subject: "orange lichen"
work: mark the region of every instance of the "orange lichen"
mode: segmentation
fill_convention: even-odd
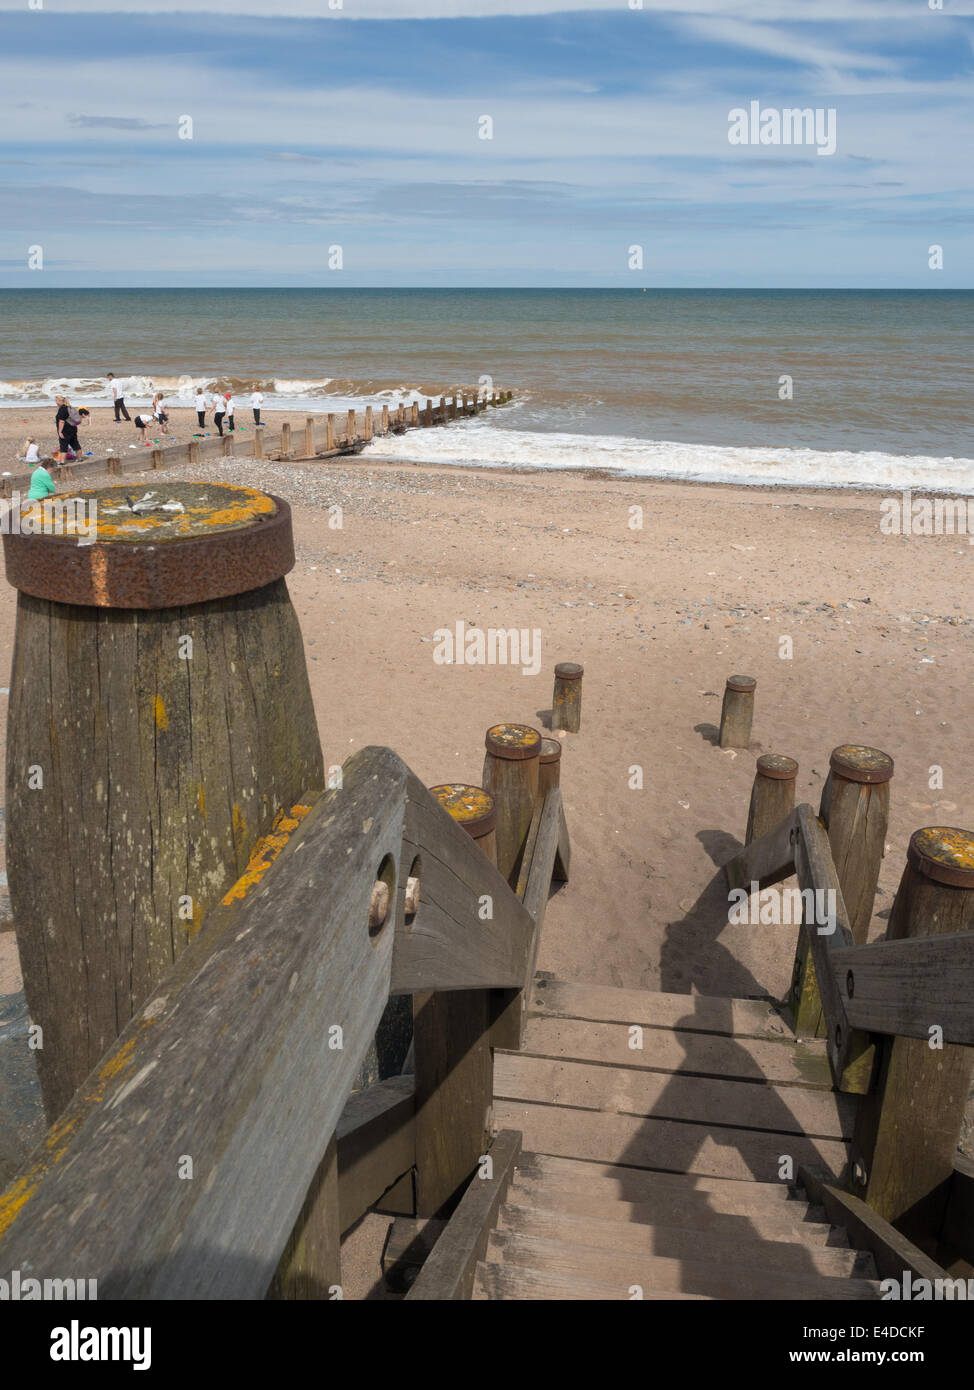
[[[159,729],[165,731],[168,727],[168,718],[164,701],[161,696],[155,695],[153,698],[153,712],[156,725]]]
[[[281,809],[275,818],[271,831],[256,843],[245,871],[223,898],[220,903],[226,907],[236,901],[241,901],[260,882],[267,870],[287,843],[290,836],[310,810],[309,806],[297,804],[288,813]]]

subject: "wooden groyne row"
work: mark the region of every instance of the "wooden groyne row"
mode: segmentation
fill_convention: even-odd
[[[239,432],[193,438],[187,443],[146,450],[142,447],[122,454],[111,448],[104,457],[54,465],[51,471],[61,491],[71,491],[83,480],[201,463],[204,459],[225,456],[264,458],[277,461],[304,462],[357,454],[376,438],[401,434],[408,430],[446,424],[509,403],[514,395],[509,391],[469,395],[461,392],[437,401],[428,398],[423,408],[418,401],[378,407],[366,406],[362,414],[351,408],[343,418],[334,413],[307,416],[303,430],[295,430],[290,422],[283,422],[277,431],[260,426],[245,440]],[[30,471],[19,474],[9,474],[0,479],[0,498],[11,498],[15,492],[23,494],[30,488]]]

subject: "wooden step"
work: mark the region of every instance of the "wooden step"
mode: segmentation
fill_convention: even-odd
[[[797,1198],[807,1201],[796,1185],[783,1182],[760,1182],[710,1177],[703,1175],[665,1172],[608,1163],[587,1162],[541,1153],[522,1151],[516,1169],[535,1179],[545,1176],[589,1190],[597,1190],[609,1197],[634,1201],[669,1190],[721,1193],[744,1202],[761,1204],[794,1202]]]
[[[502,1265],[480,1262],[477,1267],[477,1275],[473,1295],[474,1300],[489,1300],[610,1301],[630,1298],[629,1292],[620,1292],[617,1282],[603,1284],[574,1276],[510,1265]],[[670,1301],[681,1300],[710,1301],[707,1296],[643,1288],[641,1297],[643,1301],[660,1300]]]
[[[537,1183],[519,1175],[511,1185],[507,1196],[510,1203],[617,1223],[663,1224],[747,1239],[783,1240],[818,1245],[834,1244],[831,1227],[824,1219],[824,1210],[799,1202],[765,1207],[734,1203],[722,1195],[689,1191],[684,1194],[667,1192],[636,1202],[617,1199],[608,1200],[600,1192],[588,1193],[572,1185],[560,1186],[548,1178]]]
[[[649,1029],[644,1032],[642,1049],[631,1049],[629,1024],[537,1016],[527,1018],[520,1052],[537,1056],[688,1075],[734,1078],[831,1090],[832,1082],[823,1040],[779,1040],[740,1038],[676,1029]]]
[[[629,1025],[719,1034],[726,1036],[794,1040],[794,1031],[775,1006],[761,1001],[698,995],[677,994],[577,983],[539,975],[535,979],[529,1005],[530,1011],[549,1017],[562,1017]]]
[[[633,1287],[693,1293],[724,1299],[763,1299],[786,1300],[813,1299],[871,1300],[880,1298],[879,1282],[864,1279],[832,1278],[812,1272],[795,1274],[781,1269],[761,1269],[732,1260],[726,1263],[713,1263],[707,1260],[670,1259],[626,1251],[622,1252],[520,1235],[503,1229],[490,1234],[486,1263],[515,1266],[591,1280],[602,1285],[617,1283],[620,1292],[630,1297]]]
[[[525,1150],[570,1158],[719,1177],[772,1182],[778,1178],[782,1155],[791,1157],[795,1171],[800,1163],[824,1168],[837,1179],[843,1179],[848,1160],[847,1146],[841,1141],[730,1128],[715,1124],[705,1125],[498,1099],[494,1105],[494,1122],[497,1128],[521,1131]]]
[[[834,1139],[851,1139],[856,1105],[852,1097],[800,1086],[778,1085],[652,1071],[630,1066],[623,1067],[545,1058],[523,1053],[495,1053],[494,1097],[553,1104],[574,1108],[702,1123],[718,1120],[721,1125]]]
[[[676,1260],[694,1260],[803,1273],[815,1273],[831,1277],[876,1278],[875,1262],[870,1254],[849,1249],[724,1234],[668,1224],[627,1223],[587,1217],[550,1208],[525,1206],[508,1203],[499,1212],[498,1229],[524,1236]]]

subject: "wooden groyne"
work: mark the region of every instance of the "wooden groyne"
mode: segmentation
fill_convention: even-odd
[[[217,457],[265,458],[272,461],[308,462],[355,455],[375,439],[449,423],[511,402],[513,391],[469,395],[462,393],[427,400],[421,409],[418,401],[391,406],[384,402],[376,419],[376,408],[368,404],[361,413],[353,409],[340,419],[336,413],[307,416],[303,429],[296,430],[289,420],[275,429],[266,426],[257,428],[245,439],[240,432],[191,438],[187,443],[121,453],[111,448],[104,457],[52,465],[51,472],[60,490],[72,491],[81,480],[190,465]],[[0,481],[0,499],[28,491],[31,475],[29,471],[5,476]]]

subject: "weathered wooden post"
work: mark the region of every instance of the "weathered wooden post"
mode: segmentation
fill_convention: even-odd
[[[457,397],[456,390],[455,387],[450,403],[450,420],[454,422],[457,418]]]
[[[277,815],[323,784],[323,765],[298,622],[283,577],[294,565],[290,509],[284,501],[252,489],[186,482],[167,485],[166,498],[183,504],[183,512],[131,512],[123,485],[73,494],[97,506],[97,539],[80,547],[75,535],[4,535],[7,580],[19,590],[7,736],[7,872],[25,989],[32,1018],[44,1031],[36,1056],[45,1108],[52,1121],[248,863],[252,852]]]
[[[883,1035],[879,1048],[876,1086],[860,1100],[851,1153],[853,1190],[902,1233],[917,1241],[941,1228],[964,1113],[974,1071],[974,1049],[956,1044],[937,1044],[935,1030],[943,1024],[931,1010],[929,1039]],[[886,941],[974,931],[974,832],[948,827],[931,827],[916,831],[910,839],[906,864],[892,908]],[[855,970],[849,970],[845,983],[847,996],[855,998]],[[895,1001],[895,978],[891,998]]]
[[[571,662],[565,662],[555,665],[551,721],[551,729],[578,732],[580,725],[583,665]]]
[[[225,435],[222,440],[222,449],[223,455],[228,457],[234,455],[234,437],[231,435]]]
[[[439,422],[445,424],[448,418],[447,411],[447,402],[445,396],[440,396],[437,414]]]
[[[413,401],[411,405],[411,420],[410,422],[413,427],[418,427],[420,422],[419,415],[419,405],[418,401]]]
[[[119,460],[118,456],[113,448],[108,448],[106,456],[106,467],[107,471],[110,475],[117,474],[121,472]]]
[[[493,798],[496,811],[497,866],[512,888],[516,888],[521,861],[538,794],[541,736],[536,729],[521,724],[499,724],[488,729],[485,739],[486,752],[482,784]]]
[[[381,427],[383,435],[388,435],[390,427],[390,413],[388,404],[383,404],[381,418]]]
[[[314,417],[306,417],[305,428],[304,453],[306,457],[313,457],[315,453],[314,438]]]
[[[880,749],[846,743],[834,749],[830,758],[830,771],[822,793],[819,815],[827,830],[832,854],[855,941],[863,945],[867,940],[886,841],[889,818],[890,781],[894,770],[893,759]]]
[[[562,751],[563,746],[560,740],[544,737],[542,741],[539,756],[539,803],[543,802],[548,791],[560,785],[560,770]]]
[[[470,413],[469,397],[465,391],[462,397],[462,413],[464,417],[468,416]]]
[[[291,439],[291,427],[289,422],[283,422],[281,426],[280,449],[280,455],[281,459],[287,459],[291,457],[292,450]]]
[[[363,438],[366,442],[370,442],[373,438],[373,407],[369,404],[365,409],[365,415],[363,431]]]
[[[398,405],[396,415],[398,426],[405,426],[405,408],[404,403],[400,401]]]
[[[150,467],[154,470],[162,469],[166,466],[165,463],[164,454],[162,449],[157,448],[150,451]],[[68,478],[70,478],[70,468],[66,472]]]
[[[190,465],[198,465],[200,460],[200,450],[198,441],[194,439],[187,444],[187,460]]]
[[[326,435],[325,448],[327,452],[333,451],[336,447],[335,424],[335,414],[330,412],[326,418]]]
[[[356,410],[350,409],[347,416],[347,424],[346,428],[347,442],[351,444],[355,443],[357,436]]]
[[[752,725],[756,679],[746,675],[733,675],[727,678],[722,707],[719,737],[719,747],[748,748]]]
[[[430,427],[433,423],[433,404],[431,399],[427,399],[424,413],[423,414],[423,423],[424,427]]]
[[[253,456],[256,458],[264,458],[263,436],[263,432],[261,428],[254,431],[253,446]]]
[[[759,838],[779,824],[794,809],[795,791],[795,780],[799,766],[797,761],[785,755],[770,753],[759,756],[757,760],[751,795],[745,839],[745,845],[750,844],[753,839]]]
[[[414,1026],[416,1185],[416,1210],[419,1217],[448,1214],[483,1152],[489,1135],[492,1094],[492,1064],[489,1033],[489,990],[463,990],[413,995]],[[496,814],[492,798],[484,789],[462,784],[443,784],[429,789],[444,808],[483,850],[492,863],[496,863]]]

